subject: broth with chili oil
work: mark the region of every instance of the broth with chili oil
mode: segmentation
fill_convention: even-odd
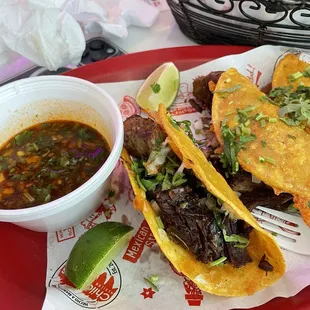
[[[55,200],[71,192],[80,186],[93,176],[102,166],[110,154],[110,149],[108,144],[102,135],[96,130],[82,123],[70,121],[53,121],[36,125],[21,132],[6,143],[0,149],[0,209],[18,209],[36,206]]]

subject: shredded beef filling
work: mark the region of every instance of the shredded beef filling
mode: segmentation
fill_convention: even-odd
[[[169,191],[158,191],[155,196],[155,200],[160,208],[160,216],[167,231],[173,238],[175,242],[182,240],[181,245],[185,244],[192,253],[196,255],[197,259],[206,263],[214,261],[224,256],[231,262],[233,266],[237,268],[241,267],[251,260],[247,252],[246,248],[235,248],[236,243],[225,243],[223,234],[216,221],[213,212],[208,209],[204,202],[189,186],[175,188]],[[232,220],[226,217],[223,223],[228,235],[234,234],[249,238],[250,230],[245,228],[245,223],[240,220]]]
[[[201,112],[206,109],[212,110],[211,109],[213,96],[213,92],[209,89],[210,82],[215,85],[218,81],[223,71],[214,71],[207,75],[196,78],[193,82],[193,93],[194,97],[198,100],[193,99],[189,101],[192,106],[199,112]]]
[[[233,234],[249,239],[250,228],[241,220],[233,220],[226,216],[224,211],[214,197],[212,200],[212,206],[208,205],[208,200],[211,196],[206,189],[197,179],[191,171],[185,169],[182,178],[186,178],[186,183],[178,186],[172,186],[165,191],[160,183],[156,187],[146,192],[148,200],[155,200],[159,208],[159,215],[164,225],[164,229],[173,240],[190,251],[196,256],[197,260],[207,263],[213,262],[223,257],[227,258],[226,262],[230,262],[234,267],[239,268],[251,261],[246,246],[242,247],[236,247],[236,242],[226,242],[224,238],[223,229],[225,229],[227,236]],[[165,139],[165,135],[159,126],[149,119],[144,119],[139,116],[132,116],[124,122],[125,132],[124,146],[128,151],[130,155],[139,160],[146,160],[156,146],[156,141],[160,140],[161,144]],[[160,174],[165,177],[171,173],[167,168],[168,162],[163,166]],[[143,178],[147,178],[147,175],[142,174],[138,177],[143,184]],[[177,164],[177,168],[182,163],[175,157]],[[220,217],[221,223],[218,222]]]

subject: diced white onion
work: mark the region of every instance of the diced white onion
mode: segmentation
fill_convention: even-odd
[[[182,163],[177,170],[176,173],[182,173],[185,167],[185,166],[183,162]]]
[[[154,200],[152,200],[151,204],[152,208],[156,214],[159,214],[160,210],[160,208],[156,201]]]
[[[203,124],[201,119],[196,120],[193,125],[193,126],[196,131],[204,129],[203,128]]]
[[[238,197],[242,196],[241,195],[241,193],[237,191],[234,192],[237,194]]]
[[[257,184],[261,183],[261,180],[260,180],[256,177],[253,175],[252,176],[252,182]]]
[[[158,229],[158,232],[160,239],[164,242],[170,241],[169,240],[167,233],[166,234],[165,230],[162,229]]]
[[[207,282],[205,278],[202,274],[199,275],[195,277],[195,282],[197,282],[204,285],[207,285]]]

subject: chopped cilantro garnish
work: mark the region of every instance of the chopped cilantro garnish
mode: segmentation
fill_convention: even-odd
[[[165,177],[164,177],[162,185],[162,189],[163,191],[168,190],[170,189],[172,185],[170,179],[169,175],[170,174],[166,173]]]
[[[155,179],[147,179],[143,178],[142,180],[141,178],[141,182],[146,190],[149,191],[153,191],[157,188],[155,187],[160,183]]]
[[[310,68],[308,65],[305,69],[305,72],[304,70],[303,74],[305,77],[310,77]]]
[[[255,121],[259,121],[264,118],[268,118],[267,117],[265,114],[264,116],[262,112],[261,112],[257,114],[255,118]]]
[[[291,139],[296,140],[296,137],[292,135],[288,134],[287,137]]]
[[[240,136],[240,137],[239,141],[243,144],[250,142],[256,139],[256,136],[252,134],[250,135],[246,135]]]
[[[250,135],[251,133],[251,129],[246,127],[241,127],[241,130],[243,134]]]
[[[239,110],[244,112],[246,112],[244,113],[250,112],[256,109],[256,107],[254,106],[249,106],[245,108],[241,110]]]
[[[279,112],[278,110],[279,119],[285,123],[290,126],[297,126],[307,121],[310,125],[310,88],[300,84],[294,92],[292,86],[275,88],[270,92],[270,96],[274,97],[274,103],[280,107]]]
[[[289,126],[297,126],[301,124],[301,121],[296,121],[290,118],[286,117],[280,118],[282,117],[278,118],[283,122],[287,124]]]
[[[265,95],[262,96],[257,98],[261,101],[268,101],[270,103],[274,104],[273,100],[268,97]]]
[[[275,118],[269,117],[268,119],[269,123],[276,123],[277,122],[277,118]]]
[[[181,172],[178,172],[174,174],[172,178],[172,186],[177,187],[186,182],[188,180],[185,178],[185,174]]]
[[[144,277],[145,278],[143,278],[146,283],[157,292],[160,290],[158,288],[151,280]]]
[[[213,93],[231,93],[243,87],[239,84],[238,84],[236,85],[235,85],[229,88],[218,90]]]
[[[22,145],[30,139],[33,134],[33,131],[27,130],[24,131],[19,134],[15,136],[14,140],[16,144],[20,146],[21,145]]]
[[[88,129],[83,127],[84,128],[81,128],[78,132],[79,137],[83,140],[87,140],[91,138],[91,136],[88,131]]]
[[[231,243],[229,242],[239,243],[241,245],[245,245],[242,247],[246,247],[249,243],[249,240],[246,238],[235,234],[227,235],[227,233],[225,229],[223,229],[223,235],[225,242]]]
[[[189,138],[195,143],[196,143],[196,141],[192,133],[190,126],[191,126],[191,122],[189,120],[185,120],[183,121],[177,121],[177,123],[184,131]]]
[[[156,179],[158,182],[162,182],[164,179],[165,177],[166,176],[161,173],[159,173],[158,175],[157,173]]]
[[[142,182],[141,183],[141,179],[140,175],[136,175],[136,180],[139,186],[143,191],[147,191]]]
[[[210,267],[213,267],[221,264],[228,259],[227,258],[227,257],[224,256],[210,263],[209,264]]]
[[[269,157],[259,157],[259,162],[262,163],[267,162],[273,164],[277,163],[275,161],[275,160]]]
[[[166,115],[168,116],[169,121],[171,124],[175,129],[179,129],[181,127],[190,139],[195,143],[196,143],[196,141],[192,133],[190,126],[191,126],[191,122],[189,120],[179,121],[174,120],[170,114]]]
[[[51,170],[50,176],[52,179],[56,179],[58,175],[57,174],[56,172],[52,171]]]
[[[229,174],[236,174],[239,170],[239,164],[237,159],[237,155],[241,149],[244,149],[246,144],[256,139],[256,136],[252,134],[250,128],[244,126],[244,124],[240,124],[240,126],[238,126],[233,130],[229,128],[225,125],[222,125],[222,134],[224,141],[224,152],[220,155],[220,160],[226,170],[227,167]]]
[[[164,225],[160,217],[161,216],[157,216],[156,218],[156,222],[159,228],[160,229],[164,229]]]
[[[149,280],[152,282],[157,282],[159,279],[159,277],[154,275],[150,277],[149,276]]]
[[[154,83],[149,87],[151,87],[154,93],[159,93],[161,89],[160,85],[158,83]]]
[[[170,114],[167,114],[167,116],[169,120],[169,121],[171,124],[175,129],[179,129],[179,127],[178,123],[174,120]]]
[[[261,143],[264,148],[267,146],[267,142],[263,140],[262,139]]]
[[[115,193],[115,190],[111,189],[112,190],[109,190],[108,196],[109,198],[114,197]]]
[[[293,82],[298,79],[302,77],[303,77],[303,73],[299,71],[295,73],[289,75],[288,78],[289,82]]]
[[[266,126],[266,122],[263,118],[261,121],[260,119],[260,124],[261,128],[265,127]]]

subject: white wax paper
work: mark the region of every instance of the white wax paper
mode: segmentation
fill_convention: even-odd
[[[229,298],[214,296],[200,291],[195,284],[175,271],[161,253],[142,215],[132,207],[133,193],[126,174],[119,161],[112,178],[113,188],[119,188],[115,204],[110,204],[107,198],[103,197],[103,203],[96,212],[79,224],[55,233],[48,233],[48,261],[46,281],[47,293],[43,309],[48,310],[100,309],[106,306],[110,309],[141,309],[155,310],[188,309],[199,306],[203,309],[213,310],[218,309],[223,310],[237,308],[247,308],[260,305],[276,297],[292,297],[305,287],[310,284],[310,258],[287,251],[283,251],[287,264],[287,271],[283,278],[271,287],[259,292],[252,296],[237,298]],[[135,229],[134,236],[127,248],[122,251],[87,291],[81,292],[69,286],[67,281],[63,275],[63,268],[71,249],[81,234],[96,224],[107,220],[112,221],[120,221],[131,224]],[[225,70],[233,66],[261,88],[270,82],[275,63],[280,56],[289,49],[285,47],[278,47],[264,46],[243,54],[224,57],[187,71],[181,72],[181,86],[175,104],[171,107],[170,112],[177,120],[186,119],[193,121],[199,118],[199,114],[194,112],[187,101],[191,95],[193,79],[198,76],[205,75],[214,70]],[[138,89],[144,81],[133,81],[128,82],[105,84],[99,85],[112,95],[119,104],[124,119],[133,114],[141,113],[134,100]],[[159,276],[158,292],[149,287],[142,279],[153,275]]]

